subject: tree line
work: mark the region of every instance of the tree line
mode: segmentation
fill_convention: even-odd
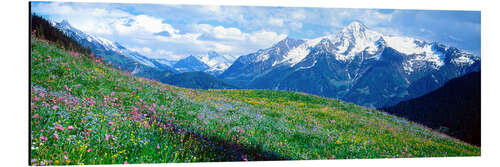
[[[71,50],[82,53],[88,55],[92,54],[92,50],[88,47],[83,46],[73,39],[65,34],[60,30],[52,25],[48,20],[42,17],[35,14],[32,14],[30,18],[30,28],[31,36],[32,36],[54,42],[57,45],[65,48],[69,50]]]

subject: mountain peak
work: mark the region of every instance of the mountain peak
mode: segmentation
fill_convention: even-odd
[[[295,46],[299,45],[305,41],[301,40],[300,40],[292,38],[288,36],[287,37],[275,44],[274,47],[287,48],[295,47]]]
[[[352,32],[363,32],[367,30],[365,29],[368,29],[364,24],[359,21],[354,21],[352,22],[342,30],[345,32],[345,31]]]
[[[198,60],[198,58],[194,57],[196,56],[191,55],[183,59],[191,60],[195,60],[194,59]]]
[[[290,41],[294,41],[297,40],[292,38],[288,36],[286,37],[277,43],[286,43]]]

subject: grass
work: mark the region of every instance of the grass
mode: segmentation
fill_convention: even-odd
[[[155,81],[133,76],[128,72],[117,70],[99,58],[68,51],[42,40],[32,39],[31,69],[31,164],[37,165],[98,164],[189,162],[238,161],[267,160],[334,159],[412,157],[480,156],[480,149],[415,123],[375,110],[336,100],[298,93],[283,91],[257,90],[200,90],[179,88]]]

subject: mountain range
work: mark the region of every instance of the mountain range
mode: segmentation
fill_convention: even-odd
[[[286,90],[302,92],[338,99],[370,107],[376,107],[389,106],[401,101],[417,97],[441,87],[446,81],[480,69],[480,58],[464,51],[435,42],[428,42],[408,37],[393,36],[385,35],[370,29],[360,22],[355,21],[343,29],[337,35],[330,35],[314,39],[297,39],[287,38],[266,49],[262,49],[250,54],[241,56],[226,70],[218,77],[231,84],[251,89],[263,89]]]
[[[426,125],[473,144],[480,145],[480,72],[480,58],[462,50],[435,42],[428,42],[408,37],[388,36],[369,29],[360,22],[354,22],[335,35],[330,35],[314,39],[298,39],[286,38],[268,48],[242,56],[235,60],[226,55],[220,55],[215,52],[200,56],[190,56],[177,61],[159,58],[153,59],[132,51],[117,43],[82,32],[65,22],[52,24],[80,44],[88,48],[118,69],[130,71],[135,75],[153,79],[169,84],[188,88],[211,89],[263,89],[288,90],[335,98],[366,106],[379,108],[385,111]]]
[[[72,26],[65,20],[58,23],[52,21],[52,25],[54,26],[73,39],[83,46],[88,47],[97,55],[102,58],[106,61],[120,69],[128,71],[135,75],[148,78],[155,79],[168,76],[177,73],[177,71],[170,67],[152,59],[150,59],[136,52],[130,50],[126,48],[117,42],[113,42],[104,38],[92,35],[82,31]]]
[[[205,75],[213,75],[220,74],[224,69],[228,67],[230,63],[230,59],[213,51],[208,53],[207,56],[198,58],[191,56],[185,58],[178,61],[174,61],[166,59],[156,58],[149,58],[129,49],[128,49],[117,42],[113,42],[107,39],[89,34],[78,29],[72,26],[65,20],[58,23],[51,22],[52,25],[60,30],[65,34],[76,41],[80,44],[91,49],[95,54],[119,69],[129,71],[134,75],[166,82],[178,86],[183,86],[187,85],[190,88],[201,88],[205,89],[224,88],[235,88],[214,77],[209,77]],[[183,72],[197,72],[182,75]],[[194,76],[198,77],[194,83],[192,79]],[[178,76],[179,78],[173,80],[172,76]]]
[[[288,37],[270,47],[239,57],[235,60],[226,55],[221,55],[213,51],[201,56],[189,56],[177,61],[149,58],[126,48],[118,43],[87,34],[73,27],[66,21],[54,24],[68,35],[83,45],[87,46],[110,63],[122,69],[130,71],[136,75],[162,81],[173,80],[170,76],[185,72],[204,72],[217,77],[205,77],[198,73],[190,73],[190,78],[195,74],[214,83],[223,82],[247,89],[262,89],[285,90],[309,93],[326,97],[335,98],[365,106],[377,108],[391,106],[403,101],[418,97],[437,89],[451,79],[476,71],[480,71],[480,58],[462,50],[436,42],[430,42],[408,37],[386,35],[370,29],[360,22],[355,21],[334,35],[329,35],[313,39],[295,39]],[[198,88],[205,87],[199,84]]]

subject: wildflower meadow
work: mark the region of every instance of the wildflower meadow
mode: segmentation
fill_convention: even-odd
[[[296,92],[263,90],[204,90],[180,88],[144,78],[136,77],[129,72],[116,69],[96,55],[83,54],[59,47],[53,43],[36,38],[31,38],[30,97],[30,152],[32,165],[128,164],[149,163],[245,161],[280,160],[343,159],[366,158],[476,156],[480,155],[480,148],[463,142],[413,122],[383,112],[336,100]]]

